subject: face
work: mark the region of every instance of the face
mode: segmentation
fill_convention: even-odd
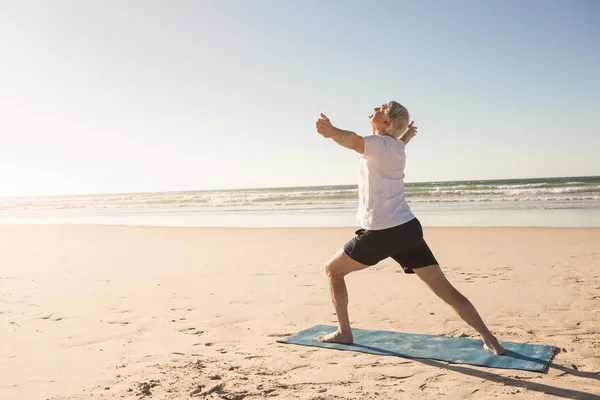
[[[368,118],[371,125],[375,131],[386,131],[389,126],[389,120],[384,112],[388,108],[388,104],[386,103],[374,108],[374,112]]]

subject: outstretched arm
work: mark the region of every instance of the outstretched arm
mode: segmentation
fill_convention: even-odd
[[[405,145],[416,135],[418,127],[414,126],[414,121],[411,121],[405,133],[398,138],[398,139],[404,141]]]
[[[328,118],[323,114],[321,114],[321,118],[316,123],[317,132],[326,138],[330,138],[343,147],[356,151],[360,154],[364,154],[364,138],[351,131],[342,130],[333,126]]]

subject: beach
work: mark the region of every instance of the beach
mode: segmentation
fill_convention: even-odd
[[[4,400],[71,399],[177,399],[193,397],[223,399],[263,398],[298,399],[502,398],[534,399],[549,398],[592,398],[599,394],[600,358],[600,228],[453,227],[425,227],[425,237],[449,279],[475,305],[498,340],[553,345],[559,350],[546,373],[506,370],[283,344],[275,341],[317,324],[336,324],[322,265],[354,234],[354,228],[234,228],[71,225],[24,225],[0,225],[0,398]],[[478,338],[477,334],[413,275],[407,275],[390,259],[346,277],[350,298],[350,317],[354,328]]]

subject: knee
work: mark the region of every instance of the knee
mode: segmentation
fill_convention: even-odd
[[[331,279],[340,278],[344,276],[345,275],[340,272],[340,268],[338,267],[338,263],[332,260],[330,260],[330,261],[326,263],[324,267],[324,271],[327,277],[327,278]]]

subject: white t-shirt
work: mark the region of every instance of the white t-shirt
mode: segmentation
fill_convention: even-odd
[[[364,153],[360,162],[358,187],[359,199],[359,204],[357,216],[359,224],[363,229],[376,230],[386,229],[403,224],[415,218],[411,211],[405,198],[404,170],[405,166],[405,143],[388,136],[371,135],[364,138]]]

